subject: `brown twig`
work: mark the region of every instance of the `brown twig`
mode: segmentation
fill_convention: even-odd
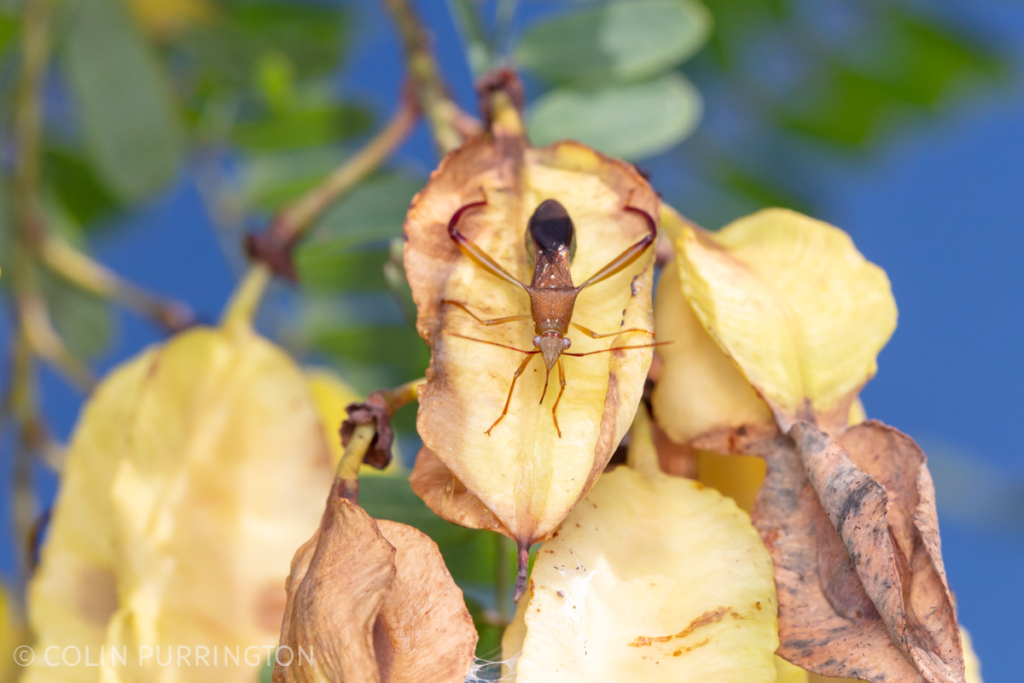
[[[139,314],[150,318],[171,332],[180,331],[194,322],[195,317],[190,307],[183,303],[156,296],[121,278],[117,274],[61,239],[47,236],[39,246],[38,250],[41,260],[51,270],[79,288],[103,298],[114,301]]]
[[[283,209],[265,232],[246,236],[246,248],[251,258],[265,264],[276,274],[294,282],[296,275],[291,255],[294,246],[316,218],[330,206],[389,158],[411,132],[418,118],[417,102],[406,95],[386,126],[355,155],[348,160],[319,185]]]
[[[462,145],[463,137],[458,130],[463,121],[458,107],[449,97],[442,81],[440,70],[433,56],[426,33],[407,0],[383,0],[387,9],[395,20],[405,52],[407,68],[418,104],[429,124],[436,144],[443,155]]]

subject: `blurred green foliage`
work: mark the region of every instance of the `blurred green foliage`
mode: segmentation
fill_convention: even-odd
[[[608,154],[634,160],[658,154],[676,146],[694,130],[700,118],[702,107],[700,94],[676,68],[703,47],[711,28],[711,20],[704,6],[693,0],[619,0],[591,5],[530,25],[519,40],[514,53],[517,65],[552,86],[529,107],[528,122],[534,144],[547,144],[564,139],[575,139]]]
[[[716,24],[707,51],[689,65],[688,71],[702,90],[712,94],[716,118],[729,124],[703,127],[674,156],[698,179],[686,199],[688,216],[714,228],[737,216],[767,205],[785,206],[813,213],[815,199],[820,193],[815,170],[822,154],[844,157],[866,155],[878,149],[908,122],[930,117],[973,93],[1005,82],[1007,58],[966,24],[956,25],[924,8],[890,0],[802,4],[793,0],[704,0]]]

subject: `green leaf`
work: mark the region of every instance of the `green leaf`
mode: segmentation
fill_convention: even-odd
[[[359,249],[348,251],[339,251],[331,249],[305,249],[299,248],[294,255],[294,261],[297,268],[299,281],[306,290],[312,292],[351,292],[380,291],[388,288],[384,275],[384,265],[389,259],[388,249]]]
[[[63,206],[78,224],[87,225],[97,219],[110,215],[119,208],[120,203],[102,183],[86,159],[72,150],[56,148],[44,149],[44,173],[49,186]]]
[[[46,270],[40,270],[41,290],[46,301],[56,330],[65,343],[71,353],[80,358],[87,359],[95,357],[107,349],[113,338],[113,315],[106,301],[73,285]]]
[[[657,79],[643,83],[613,86],[591,90],[556,88],[538,99],[530,109],[528,129],[533,143],[543,145],[566,139],[574,139],[609,155],[633,160],[651,156],[669,150],[691,134],[699,121],[703,109],[699,91],[680,73],[670,73]]]
[[[633,81],[652,77],[678,65],[694,54],[707,40],[711,27],[711,17],[702,4],[692,0],[621,0],[540,23],[526,32],[514,53],[519,64],[549,81],[569,81],[606,84],[608,80]]]
[[[263,152],[335,144],[367,131],[372,123],[372,116],[365,108],[338,104],[328,104],[309,108],[299,108],[281,111],[259,120],[241,122],[235,126],[232,135],[233,142],[246,150]]]
[[[344,160],[345,156],[340,150],[333,148],[315,148],[304,150],[246,155],[241,165],[241,191],[243,202],[250,208],[272,212],[316,186]]]
[[[4,50],[17,34],[18,22],[15,16],[4,11],[0,11],[0,53]]]
[[[120,198],[126,201],[138,200],[151,195],[173,180],[182,157],[182,131],[161,67],[129,16],[124,3],[118,0],[84,0],[76,4],[65,42],[63,66],[77,103],[85,146],[101,179]]]
[[[341,57],[344,35],[343,13],[329,6],[295,2],[233,2],[227,13],[234,28],[249,48],[259,52],[274,50],[284,53],[292,62],[299,78],[323,75],[335,68]]]
[[[1003,70],[1001,62],[992,54],[922,17],[916,17],[894,8],[887,12],[889,21],[879,48],[872,51],[871,74],[892,87],[895,96],[917,106],[931,107],[963,86],[975,82],[991,81],[999,77]]]
[[[369,241],[383,240],[401,235],[403,222],[412,198],[423,186],[423,181],[398,174],[385,176],[362,183],[326,212],[300,246],[299,251],[310,250],[339,252]]]
[[[325,327],[315,331],[311,336],[310,343],[315,349],[349,362],[400,366],[407,369],[411,376],[422,375],[429,363],[429,349],[415,331],[404,325],[391,325],[362,327],[340,324],[335,327]]]
[[[788,102],[786,108],[779,114],[779,125],[783,128],[833,144],[851,148],[865,148],[909,109],[909,105],[896,96],[891,86],[872,77],[837,65],[819,88],[809,91],[804,98]]]

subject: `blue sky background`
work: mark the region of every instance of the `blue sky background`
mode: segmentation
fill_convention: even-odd
[[[1024,613],[1024,460],[1021,456],[1024,371],[1024,87],[1024,4],[1010,0],[965,0],[938,4],[949,14],[967,16],[1010,53],[1015,69],[1009,86],[970,98],[943,115],[905,127],[881,151],[857,160],[822,156],[817,163],[819,217],[847,230],[865,256],[888,271],[900,311],[899,328],[879,359],[879,373],[862,394],[869,415],[894,425],[919,440],[931,457],[937,483],[946,567],[964,625],[972,632],[988,683],[1022,681],[1020,615]],[[121,219],[131,230],[107,230],[94,241],[94,251],[103,262],[143,286],[190,302],[205,320],[215,319],[238,275],[219,246],[193,180],[185,174],[174,189],[147,207]],[[394,107],[403,73],[391,26],[374,1],[359,0],[355,46],[340,83],[343,92],[369,102],[382,115]],[[435,0],[417,3],[435,34],[442,68],[458,99],[470,111],[475,107],[470,76],[444,2]],[[44,378],[45,411],[60,438],[67,438],[81,403],[76,393],[47,372]],[[155,328],[132,315],[120,312],[118,344],[99,363],[103,371],[161,336]],[[435,162],[429,138],[422,126],[400,152],[405,164],[426,173]],[[687,208],[685,176],[658,172],[668,164],[654,160],[652,183],[685,213]],[[5,442],[0,459],[0,476],[10,477],[10,444]],[[14,565],[8,550],[0,550],[0,573],[10,575]],[[54,479],[40,470],[40,488],[52,497]],[[10,321],[6,311],[0,316],[0,339],[9,339]],[[711,99],[704,117],[710,126],[720,114]],[[544,12],[544,3],[523,3],[521,13]],[[9,520],[4,520],[0,548],[9,548]]]

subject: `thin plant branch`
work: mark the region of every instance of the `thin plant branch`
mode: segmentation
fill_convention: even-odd
[[[316,187],[283,209],[271,225],[270,232],[277,241],[293,244],[323,212],[341,196],[346,193],[389,158],[408,136],[418,120],[418,113],[415,101],[404,95],[400,105],[384,128],[355,155],[348,160]]]
[[[89,393],[95,384],[95,378],[87,364],[70,352],[53,326],[45,300],[36,290],[18,293],[16,304],[21,330],[33,354],[50,365],[83,393]]]
[[[440,70],[431,52],[426,33],[407,0],[382,0],[396,23],[405,52],[407,68],[419,106],[429,124],[436,144],[442,154],[446,154],[461,145],[463,139],[457,125],[460,115],[460,109],[449,97],[443,83]]]
[[[466,56],[474,79],[478,79],[491,67],[494,57],[475,0],[448,0],[449,11],[455,21],[465,47]]]
[[[39,247],[39,253],[43,262],[54,272],[81,289],[101,297],[114,301],[139,314],[150,318],[172,332],[181,330],[194,322],[194,315],[186,304],[158,297],[122,279],[114,272],[59,238],[47,237]]]
[[[248,235],[246,242],[247,251],[254,262],[238,288],[238,292],[247,291],[253,305],[245,309],[250,321],[256,313],[264,291],[271,279],[265,276],[272,272],[292,281],[297,279],[290,253],[297,242],[323,212],[386,161],[405,140],[415,126],[419,113],[415,101],[406,95],[387,124],[367,144],[316,187],[282,209],[265,233]],[[239,316],[243,313],[229,313],[228,316]],[[229,311],[236,307],[232,304]]]

